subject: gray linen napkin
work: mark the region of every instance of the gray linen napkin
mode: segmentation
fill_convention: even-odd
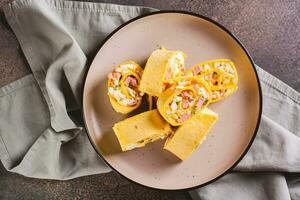
[[[20,0],[7,5],[4,9],[7,20],[17,37],[33,73],[6,86],[0,88],[0,159],[7,170],[31,177],[64,180],[86,175],[111,171],[96,154],[89,142],[85,133],[80,113],[80,103],[83,71],[95,54],[102,40],[115,28],[126,21],[141,14],[153,11],[155,9],[137,7],[92,3],[75,2],[56,0]],[[300,169],[300,94],[268,73],[257,67],[258,73],[262,84],[264,105],[261,125],[256,139],[250,150],[234,171],[212,184],[191,192],[192,198],[197,199],[300,199]]]

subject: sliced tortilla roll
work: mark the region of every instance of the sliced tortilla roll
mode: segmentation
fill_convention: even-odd
[[[169,51],[164,48],[154,50],[148,59],[145,67],[140,86],[140,90],[143,92],[153,96],[159,96],[165,89],[168,80],[170,80],[183,75],[184,73],[184,60],[186,56],[183,52],[179,51]]]
[[[176,132],[167,139],[165,143],[164,148],[172,153],[182,160],[187,159],[198,146],[200,144],[203,142],[207,134],[218,118],[218,114],[212,111],[207,108],[203,109],[203,110],[184,122],[183,125],[178,128]]]
[[[145,146],[147,143],[166,138],[166,137],[173,132],[170,126],[160,115],[156,109],[149,111],[134,116],[117,123],[112,127],[117,137],[123,151],[131,150],[132,149]]]
[[[174,126],[178,126],[183,124],[183,122],[204,108],[210,103],[210,99],[211,93],[207,84],[200,79],[200,77],[182,77],[174,79],[174,84],[160,95],[157,102],[157,107],[160,113],[164,118],[167,121]]]
[[[200,63],[196,65],[189,69],[186,73],[187,76],[201,76],[204,81],[208,83],[212,92],[212,96],[211,101],[212,103],[215,102],[219,101],[235,92],[238,88],[237,86],[238,80],[238,75],[235,66],[233,62],[227,59],[215,59],[217,60],[213,60]]]
[[[143,94],[139,89],[139,86],[143,70],[138,64],[133,61],[125,61],[118,65],[112,72],[108,74],[108,95],[112,106],[115,111],[121,113],[126,114],[130,112],[139,107],[141,103]]]

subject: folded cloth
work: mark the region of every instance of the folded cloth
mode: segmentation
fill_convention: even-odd
[[[155,9],[137,7],[103,4],[88,3],[53,0],[19,0],[7,5],[4,9],[5,16],[9,24],[16,35],[21,47],[33,73],[2,88],[0,92],[0,159],[7,170],[31,177],[63,180],[91,174],[111,171],[103,162],[95,152],[88,139],[84,129],[80,109],[81,90],[84,68],[94,56],[104,38],[118,26],[130,19]]]
[[[115,28],[131,18],[156,10],[148,8],[95,3],[74,2],[58,0],[19,0],[5,6],[4,11],[7,21],[14,31],[33,73],[10,84],[0,88],[0,158],[5,168],[9,171],[31,177],[64,180],[87,175],[111,171],[97,155],[88,140],[83,125],[80,109],[82,78],[86,67],[90,62],[105,37]],[[262,119],[258,134],[250,150],[232,173],[228,174],[214,183],[190,192],[191,196],[196,199],[300,199],[300,165],[300,94],[268,73],[257,67],[262,86],[264,107]]]

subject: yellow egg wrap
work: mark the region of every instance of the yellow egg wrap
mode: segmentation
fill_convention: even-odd
[[[109,74],[108,81],[108,94],[110,102],[114,110],[119,113],[126,114],[130,112],[139,107],[140,103],[141,104],[143,93],[141,93],[138,87],[139,86],[143,70],[140,65],[139,65],[133,61],[126,61],[121,63],[114,69],[112,73]],[[126,83],[128,77],[134,81],[136,85],[135,87],[131,86],[130,83]]]
[[[237,85],[238,81],[238,75],[234,64],[231,60],[227,59],[217,59],[200,63],[190,68],[186,73],[187,76],[201,76],[203,81],[207,82],[212,92],[211,103],[219,101],[232,94],[238,89]]]
[[[164,139],[173,132],[170,126],[160,115],[156,109],[150,111],[144,112],[129,118],[117,123],[113,127],[114,131],[120,144],[122,151],[130,150],[136,148],[145,146],[147,143],[155,141],[159,139]]]
[[[197,113],[189,119],[184,122],[175,132],[175,133],[168,138],[165,143],[164,148],[172,153],[182,160],[184,160],[188,158],[198,146],[198,145],[202,143],[206,137],[207,134],[218,118],[218,114],[212,111],[207,108]]]
[[[184,60],[186,56],[183,52],[179,51],[169,51],[164,48],[160,48],[152,52],[150,56],[147,61],[141,81],[140,87],[140,91],[148,94],[154,96],[159,96],[164,90],[166,86],[166,80],[175,78],[184,75]]]
[[[157,103],[157,107],[160,113],[164,118],[168,122],[173,126],[178,126],[182,125],[185,120],[201,110],[207,106],[210,102],[211,92],[206,82],[202,81],[200,77],[197,76],[193,77],[180,77],[173,80],[173,85],[164,91],[159,97]]]

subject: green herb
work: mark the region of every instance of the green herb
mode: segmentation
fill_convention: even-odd
[[[119,83],[118,85],[114,85],[114,89],[119,89],[120,87]]]

